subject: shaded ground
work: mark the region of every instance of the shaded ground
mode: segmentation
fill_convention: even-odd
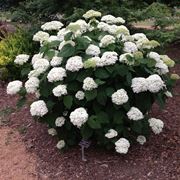
[[[180,82],[178,82],[174,90],[175,97],[168,100],[166,108],[161,112],[158,107],[154,107],[152,112],[154,116],[164,120],[165,126],[163,133],[157,136],[152,135],[148,141],[144,146],[136,145],[131,148],[128,154],[124,156],[117,154],[114,152],[108,152],[91,146],[86,152],[88,162],[82,162],[81,159],[80,148],[78,147],[69,150],[63,153],[58,151],[56,148],[56,139],[51,137],[47,133],[47,127],[34,121],[30,116],[28,107],[15,111],[15,106],[17,97],[13,98],[6,95],[6,89],[1,84],[0,89],[0,118],[0,180],[32,180],[40,179],[57,180],[82,180],[137,180],[176,180],[180,179],[180,164],[178,164],[180,152],[180,128],[179,130],[180,113],[179,109],[180,103]],[[175,47],[175,50],[171,47],[169,54],[177,59],[180,59],[180,53]],[[180,64],[177,64],[176,68],[172,70],[180,75]]]

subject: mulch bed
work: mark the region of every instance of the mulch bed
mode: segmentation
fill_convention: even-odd
[[[30,115],[28,105],[22,109],[10,114],[9,117],[9,122],[5,125],[12,128],[17,129],[21,132],[23,140],[26,146],[26,150],[36,155],[38,159],[37,170],[40,179],[65,180],[92,180],[110,180],[108,179],[117,180],[159,180],[176,180],[180,179],[180,167],[178,163],[179,159],[180,145],[180,133],[179,129],[180,113],[180,82],[177,82],[176,86],[174,89],[174,98],[169,99],[164,110],[162,111],[155,105],[153,108],[152,113],[154,116],[163,120],[165,124],[164,131],[159,135],[152,135],[144,146],[138,144],[131,147],[129,153],[126,155],[121,155],[111,151],[106,151],[93,146],[86,150],[85,154],[88,161],[86,162],[81,161],[81,154],[80,147],[76,147],[60,153],[56,147],[57,139],[53,138],[48,135],[46,126],[34,121]],[[14,108],[18,97],[13,98],[6,95],[6,88],[1,85],[0,88],[0,105],[1,109],[9,107]],[[180,55],[176,48],[174,51],[168,51],[170,56],[180,59]],[[173,71],[180,74],[180,64],[177,64]]]

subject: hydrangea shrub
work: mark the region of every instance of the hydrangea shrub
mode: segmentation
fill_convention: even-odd
[[[153,50],[160,45],[158,42],[147,38],[145,34],[139,33],[131,35],[128,29],[123,24],[126,22],[120,17],[116,17],[109,15],[102,16],[100,12],[89,10],[81,19],[64,26],[61,22],[55,21],[48,22],[41,26],[42,31],[37,32],[32,39],[40,43],[40,52],[32,57],[25,55],[21,55],[17,56],[14,62],[19,65],[23,72],[28,75],[28,80],[24,83],[17,80],[9,83],[7,87],[7,94],[14,94],[19,93],[22,97],[19,102],[25,101],[26,94],[30,93],[34,93],[37,99],[30,105],[30,112],[33,117],[37,117],[43,122],[47,123],[49,127],[48,133],[59,138],[57,148],[61,149],[67,147],[78,144],[81,139],[88,140],[92,140],[99,145],[110,149],[114,148],[119,153],[127,153],[131,143],[137,142],[143,145],[152,130],[156,135],[162,131],[164,124],[161,120],[149,117],[149,112],[155,100],[163,107],[166,98],[172,96],[171,92],[173,84],[179,75],[170,75],[169,68],[174,66],[174,61],[170,59],[167,55],[160,55]]]

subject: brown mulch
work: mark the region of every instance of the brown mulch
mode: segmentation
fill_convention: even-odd
[[[11,97],[6,95],[6,88],[1,85],[0,88],[0,109],[6,109],[6,113],[3,114],[3,122],[0,118],[0,180],[22,180],[37,179],[60,180],[110,180],[108,179],[117,180],[176,180],[180,179],[180,166],[179,162],[180,142],[180,122],[180,112],[179,108],[180,104],[180,82],[177,82],[176,86],[174,89],[174,97],[168,100],[165,108],[162,112],[158,107],[154,106],[152,113],[154,117],[158,117],[164,121],[165,125],[164,131],[159,135],[152,135],[144,146],[137,145],[131,146],[129,153],[126,155],[122,155],[100,149],[93,146],[86,150],[86,154],[87,162],[81,162],[81,152],[78,146],[74,148],[70,149],[65,152],[59,152],[56,147],[57,140],[48,135],[46,126],[34,121],[30,116],[28,106],[15,112],[15,105],[18,97]],[[168,51],[171,57],[180,58],[180,52],[172,49]],[[180,64],[177,64],[173,71],[180,74]],[[12,163],[14,157],[16,160],[14,164]],[[9,137],[8,143],[5,143]],[[5,138],[2,136],[9,136]]]

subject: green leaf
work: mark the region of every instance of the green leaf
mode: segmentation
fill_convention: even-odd
[[[66,96],[63,98],[63,102],[66,107],[66,108],[70,109],[72,107],[73,101],[73,97],[69,95],[67,96]]]
[[[51,50],[49,50],[44,54],[50,59],[52,59],[54,57],[55,53],[55,51],[50,49]]]
[[[116,111],[114,114],[113,118],[113,122],[116,124],[123,124],[123,118],[124,116],[122,112],[120,111]]]
[[[115,66],[115,70],[116,74],[117,74],[123,77],[128,73],[128,67],[124,65],[115,64],[114,68]]]
[[[115,91],[113,88],[109,87],[105,90],[105,91],[108,97],[112,97],[111,96]]]
[[[108,114],[102,111],[101,112],[97,114],[97,121],[103,124],[109,123],[109,118]]]
[[[52,100],[48,100],[46,104],[48,109],[48,110],[52,110],[52,109],[55,104]]]
[[[109,73],[104,69],[103,68],[99,68],[95,71],[95,75],[97,78],[104,79],[105,79],[109,77]]]
[[[26,98],[24,97],[23,97],[19,99],[16,105],[18,107],[16,108],[21,108],[25,103],[26,102]]]
[[[133,121],[133,124],[131,124],[131,129],[137,133],[140,134],[142,133],[142,128],[143,126],[141,120],[137,121]]]
[[[132,82],[132,75],[129,71],[126,75],[126,80],[128,85],[130,86]]]
[[[97,94],[97,90],[95,89],[90,91],[85,91],[85,96],[88,102],[89,101],[90,101],[96,98]]]
[[[105,105],[107,101],[107,96],[105,91],[103,90],[99,91],[98,90],[97,99],[98,103],[102,105]]]
[[[105,84],[106,82],[99,79],[97,79],[95,80],[96,84],[101,85]]]
[[[101,127],[100,123],[97,121],[97,117],[93,115],[91,116],[90,116],[89,120],[87,122],[89,126],[93,129],[100,129]]]
[[[64,45],[60,52],[59,54],[58,52],[58,56],[61,57],[69,57],[73,56],[75,52],[75,48],[70,44],[65,44],[67,45]]]
[[[147,61],[147,66],[150,67],[154,67],[156,63],[156,62],[154,59],[150,59],[150,57]]]
[[[73,34],[74,33],[70,32],[66,34],[64,38],[65,42],[66,41],[70,40]]]
[[[21,72],[22,77],[27,76],[30,71],[31,71],[31,67],[26,67],[22,69]]]
[[[93,132],[93,131],[90,127],[85,124],[85,125],[81,127],[80,131],[83,139],[87,140],[92,136]]]
[[[90,41],[86,38],[82,37],[78,37],[74,40],[78,43],[76,43],[77,45],[77,49],[79,50],[83,50],[87,49],[87,48],[90,43]]]

